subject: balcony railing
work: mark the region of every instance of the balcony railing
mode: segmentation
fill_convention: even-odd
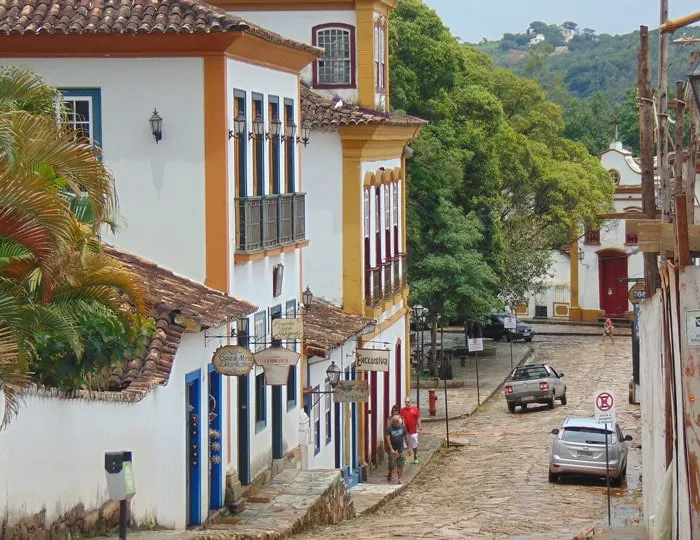
[[[400,254],[376,267],[367,269],[365,275],[365,295],[366,305],[372,307],[378,306],[382,300],[388,299],[397,294],[407,285],[407,260],[405,254]]]
[[[392,280],[392,261],[393,260],[389,259],[382,264],[383,276],[383,297],[386,298],[391,297],[393,293]]]
[[[371,307],[377,306],[381,301],[383,296],[382,287],[382,266],[368,269],[365,276],[366,281],[365,292],[365,300],[367,305]]]
[[[600,229],[587,229],[585,232],[584,243],[587,244],[600,244]]]
[[[265,196],[237,198],[236,203],[238,218],[236,249],[241,252],[252,252],[272,249],[279,246],[291,244],[305,239],[305,193],[295,193],[293,194],[269,195]]]

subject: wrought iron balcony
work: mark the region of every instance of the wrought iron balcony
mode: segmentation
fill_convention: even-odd
[[[236,234],[236,250],[240,252],[253,252],[272,249],[285,245],[293,244],[305,240],[305,193],[300,193],[236,198],[236,204],[238,224]]]
[[[383,274],[383,298],[389,298],[393,296],[392,277],[392,260],[388,259],[382,264]]]
[[[366,270],[365,275],[365,299],[367,306],[376,307],[381,301],[383,297],[382,286],[382,266],[377,266],[377,267]]]

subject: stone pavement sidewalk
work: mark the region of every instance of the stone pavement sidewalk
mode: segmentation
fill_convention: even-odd
[[[388,465],[386,461],[370,474],[367,482],[355,485],[349,490],[357,516],[373,512],[386,502],[390,500],[405,488],[439,451],[444,440],[440,437],[428,436],[420,436],[419,443],[419,463],[415,464],[408,461],[404,470],[403,483],[398,485],[395,478],[390,484],[387,480]]]
[[[447,409],[450,420],[472,415],[501,385],[513,367],[523,362],[529,357],[534,357],[537,344],[513,343],[513,359],[511,364],[510,343],[489,341],[486,345],[495,349],[495,353],[486,356],[468,357],[463,367],[458,359],[452,360],[453,381],[462,381],[464,386],[447,389]],[[444,381],[428,380],[421,379],[420,398],[420,411],[423,424],[445,421],[445,400]],[[463,337],[444,333],[445,348],[463,347]],[[434,389],[437,395],[436,416],[429,416],[429,389]],[[417,404],[417,391],[414,387],[411,391],[412,403]],[[477,391],[477,364],[479,382]]]

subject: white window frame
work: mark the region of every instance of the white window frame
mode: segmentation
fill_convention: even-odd
[[[316,60],[316,74],[314,84],[320,87],[353,87],[355,78],[353,71],[355,69],[354,28],[337,25],[324,25],[319,28],[314,28],[314,42],[317,46],[326,49],[324,56]],[[347,55],[341,56],[337,54],[339,49],[344,49],[347,43]],[[339,40],[343,43],[339,47],[333,47],[333,51],[329,46]],[[343,76],[337,76],[340,72]],[[335,57],[330,55],[335,53]],[[329,63],[328,67],[324,63]]]

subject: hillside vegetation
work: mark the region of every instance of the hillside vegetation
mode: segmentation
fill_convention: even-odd
[[[537,78],[539,82],[546,86],[559,77],[565,89],[574,97],[587,98],[600,91],[611,101],[621,102],[626,99],[628,89],[636,85],[637,57],[639,46],[639,31],[621,35],[597,34],[592,28],[579,29],[573,21],[557,26],[535,21],[523,34],[504,34],[501,40],[472,45],[478,50],[490,56],[496,65],[509,68],[517,73]],[[684,79],[689,69],[689,48],[671,44],[670,51],[669,82]],[[658,30],[650,31],[650,38],[654,81],[656,77],[658,59]],[[682,34],[700,37],[700,27],[687,27],[673,35],[672,39],[680,38]],[[545,40],[534,45],[528,43],[538,34],[544,35]],[[565,34],[572,36],[567,40]]]

